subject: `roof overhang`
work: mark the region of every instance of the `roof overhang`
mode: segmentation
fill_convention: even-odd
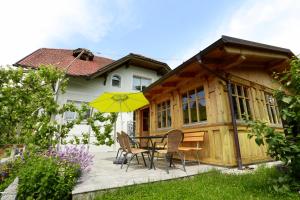
[[[194,77],[199,75],[209,74],[209,72],[216,72],[221,74],[226,71],[235,68],[259,68],[270,72],[275,71],[282,71],[289,66],[289,60],[295,55],[288,49],[282,48],[263,44],[245,40],[243,40],[226,36],[222,36],[221,38],[180,65],[157,81],[152,84],[144,90],[144,94],[151,93],[159,93],[166,88],[175,87],[179,84],[180,80]]]
[[[144,68],[156,71],[159,75],[164,75],[171,71],[171,68],[165,63],[149,58],[139,55],[130,53],[132,54],[130,54],[120,59],[113,62],[114,63],[109,64],[101,69],[97,72],[93,74],[90,78],[94,78],[103,75],[107,74],[112,71],[120,67],[124,66],[124,65],[128,67],[131,66],[135,66]]]

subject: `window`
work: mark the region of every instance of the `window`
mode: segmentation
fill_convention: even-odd
[[[120,87],[121,85],[121,77],[118,75],[113,75],[112,78],[112,86],[116,87]]]
[[[185,92],[187,93],[182,94],[182,103],[183,119],[183,123],[186,124],[201,122],[205,121],[207,120],[206,107],[206,103],[204,89],[203,87],[198,87],[198,88]]]
[[[271,94],[265,92],[265,100],[268,114],[269,122],[273,124],[281,124],[281,121],[279,111],[276,100]]]
[[[137,76],[133,76],[133,90],[137,90],[141,91],[151,84],[151,79],[141,77]]]
[[[171,127],[171,113],[170,100],[157,104],[157,127],[160,128],[164,128]]]
[[[68,111],[64,113],[64,119],[67,121],[71,121],[76,119],[78,114],[76,112]],[[77,101],[67,100],[67,103],[73,103],[76,107],[81,108],[79,107],[83,104],[87,104],[87,102]],[[86,119],[91,116],[91,109],[88,109],[84,116],[84,119]]]
[[[235,84],[232,84],[231,88],[232,92],[232,97],[235,114],[234,112],[235,118],[240,120],[243,119],[251,119],[250,101],[248,93],[248,89],[244,86],[239,85]]]

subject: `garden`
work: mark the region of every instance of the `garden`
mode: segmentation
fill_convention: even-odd
[[[83,132],[81,137],[68,138],[68,133],[76,124],[80,124],[84,120],[92,128],[97,140],[96,145],[109,145],[114,144],[110,134],[116,119],[116,114],[105,114],[98,112],[86,118],[88,106],[84,105],[80,108],[70,103],[62,105],[58,104],[57,97],[58,87],[60,92],[64,92],[67,86],[68,80],[64,73],[51,66],[45,66],[37,70],[26,70],[17,68],[1,68],[0,73],[0,155],[1,162],[0,169],[0,189],[2,193],[18,176],[17,199],[71,199],[71,192],[82,173],[86,173],[92,164],[93,157],[82,144],[87,144],[89,140],[89,134]],[[275,199],[300,199],[300,69],[300,61],[297,57],[291,61],[290,69],[282,73],[274,73],[274,79],[281,83],[282,87],[274,92],[280,111],[285,132],[278,132],[273,128],[269,127],[267,123],[259,121],[248,121],[250,134],[249,138],[254,137],[257,145],[268,145],[268,154],[275,160],[282,161],[282,165],[270,169],[262,168],[253,173],[242,175],[226,175],[216,171],[212,171],[182,180],[176,180],[126,187],[99,195],[98,199],[155,199]],[[68,111],[77,112],[78,116],[75,120],[61,123],[54,119]]]
[[[17,199],[70,199],[72,190],[81,174],[87,172],[92,162],[93,157],[88,152],[87,148],[83,145],[88,143],[89,137],[89,133],[82,133],[81,137],[75,136],[73,138],[67,137],[68,133],[75,125],[79,124],[84,120],[87,124],[91,126],[97,140],[95,145],[112,145],[113,141],[110,134],[116,117],[114,114],[108,114],[96,113],[92,116],[86,118],[86,112],[89,110],[87,105],[78,107],[71,103],[67,103],[63,105],[58,104],[57,99],[57,86],[59,86],[59,92],[64,92],[67,85],[68,80],[63,71],[60,71],[51,66],[43,66],[38,70],[29,70],[18,68],[1,68],[0,73],[0,142],[0,192],[3,192],[18,176]],[[76,112],[78,117],[74,120],[61,123],[54,119],[62,117],[64,113],[69,111]]]

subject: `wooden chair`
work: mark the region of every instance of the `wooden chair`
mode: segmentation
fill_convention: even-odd
[[[121,139],[124,143],[125,148],[126,150],[121,167],[122,169],[125,160],[130,153],[131,155],[127,163],[126,173],[128,169],[131,162],[134,157],[136,157],[138,164],[139,164],[138,156],[136,156],[140,153],[142,156],[145,167],[147,167],[147,165],[144,157],[144,153],[147,153],[149,156],[149,150],[137,148],[132,148],[130,144],[130,139],[128,135],[124,132],[122,131],[121,135]]]
[[[118,159],[119,155],[121,157],[123,152],[127,151],[126,150],[124,143],[121,139],[121,135],[118,131],[117,133],[117,142],[118,142],[120,146],[117,152],[116,159]]]
[[[183,142],[184,135],[182,131],[180,130],[176,130],[176,129],[168,132],[164,138],[162,139],[161,143],[164,143],[164,139],[167,138],[167,145],[166,149],[159,149],[155,151],[160,154],[164,154],[166,169],[167,173],[169,173],[169,167],[171,166],[172,162],[173,155],[175,154],[179,155],[180,158],[183,166],[183,170],[186,172],[184,160],[184,155],[180,153],[179,149],[179,145]],[[168,162],[168,158],[169,158],[170,162]]]
[[[184,163],[185,161],[185,153],[187,152],[196,151],[197,161],[198,159],[198,164],[200,165],[199,155],[199,151],[203,149],[203,148],[200,147],[200,142],[203,142],[204,140],[204,136],[205,132],[186,132],[184,135],[184,142],[196,142],[196,147],[189,147],[187,146],[183,147],[179,147],[179,151],[184,152]]]

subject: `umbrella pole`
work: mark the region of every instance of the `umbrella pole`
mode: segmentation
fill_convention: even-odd
[[[91,130],[91,125],[89,125],[88,132],[89,133],[88,142],[87,152],[89,152],[90,144]],[[90,113],[91,118],[93,114],[93,108],[91,108]]]
[[[123,102],[119,101],[120,108],[120,112],[121,124],[121,131],[123,131],[123,123],[122,114],[121,103]]]

